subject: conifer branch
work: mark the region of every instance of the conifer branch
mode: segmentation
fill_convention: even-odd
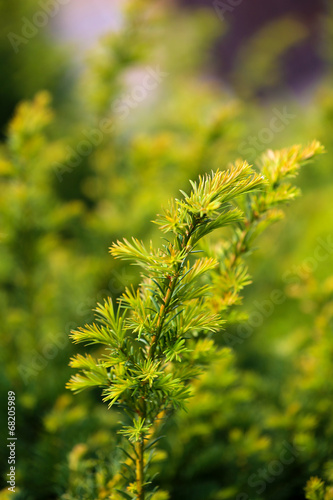
[[[125,498],[148,500],[152,494],[148,489],[149,481],[148,460],[145,455],[147,449],[155,446],[158,422],[170,412],[184,407],[191,394],[190,383],[216,355],[216,349],[209,335],[220,330],[230,316],[226,313],[241,302],[240,291],[251,281],[243,258],[253,247],[253,242],[264,229],[282,216],[280,206],[294,199],[299,192],[286,181],[296,175],[301,164],[322,151],[320,144],[315,142],[306,148],[296,147],[278,152],[269,151],[262,159],[260,172],[256,173],[246,162],[240,162],[226,170],[204,175],[196,182],[191,182],[192,191],[171,202],[156,222],[169,237],[161,248],[147,247],[136,239],[119,241],[111,246],[110,251],[113,257],[131,261],[141,267],[143,279],[137,290],[126,289],[116,309],[110,298],[96,309],[97,321],[72,333],[73,342],[97,343],[104,346],[106,352],[99,358],[76,356],[70,363],[82,372],[72,377],[66,387],[76,392],[95,385],[103,388],[103,400],[122,409],[131,420],[131,425],[124,425],[119,431],[133,447],[133,456],[135,484],[122,493]],[[205,236],[228,225],[232,227],[232,236],[217,246],[202,242]],[[208,255],[203,257],[197,255],[199,245]],[[126,461],[126,471],[130,467]]]
[[[182,269],[191,251],[192,250],[187,248],[190,239],[197,226],[198,222],[196,219],[191,224],[188,230],[182,243],[179,243],[180,247],[179,250],[184,253],[184,258],[177,266],[174,276],[167,276],[169,283],[167,290],[159,311],[157,323],[156,328],[156,332],[153,336],[151,342],[148,353],[149,358],[154,358],[155,353],[164,324],[168,309],[171,301]]]

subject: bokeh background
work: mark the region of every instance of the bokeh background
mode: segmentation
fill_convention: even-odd
[[[150,222],[166,200],[188,187],[188,179],[242,157],[254,165],[263,151],[319,139],[324,145],[327,153],[305,168],[298,182],[304,195],[288,208],[286,218],[267,231],[249,262],[254,283],[245,291],[243,310],[249,315],[242,325],[233,325],[215,338],[221,346],[230,346],[230,353],[214,365],[195,384],[195,393],[186,412],[173,417],[164,428],[166,438],[156,459],[157,483],[175,500],[304,500],[304,487],[310,476],[318,476],[333,484],[333,228],[333,153],[332,2],[301,0],[150,1],[94,0],[17,0],[13,2],[0,1],[1,23],[0,58],[2,70],[0,92],[0,316],[1,482],[0,499],[48,500],[111,499],[112,479],[121,458],[116,449],[119,416],[101,403],[98,391],[74,396],[63,388],[71,373],[67,361],[77,350],[68,339],[69,330],[92,320],[94,305],[108,295],[116,299],[127,285],[139,283],[137,269],[112,259],[107,249],[116,238],[133,236],[158,241],[157,229]],[[16,392],[17,432],[16,494],[7,492],[7,391]],[[281,302],[273,305],[272,292],[279,290]]]

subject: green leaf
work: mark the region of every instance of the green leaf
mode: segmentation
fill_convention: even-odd
[[[145,446],[145,451],[146,451],[151,448],[159,441],[160,441],[160,440],[165,438],[165,436],[160,436],[154,439]]]
[[[86,343],[86,345],[95,344],[103,344],[109,346],[115,346],[115,340],[111,330],[108,328],[94,323],[91,325],[85,325],[84,327],[80,327],[76,330],[73,330],[70,335],[74,343]]]
[[[125,500],[133,500],[134,498],[134,496],[131,496],[127,493],[122,490],[116,488],[115,490],[125,498]]]
[[[139,441],[142,439],[143,435],[149,432],[149,426],[145,425],[145,419],[144,419],[140,417],[133,421],[133,425],[131,426],[122,426],[124,427],[117,432],[120,434],[122,434],[128,438],[130,442],[134,443]]]
[[[78,393],[88,388],[95,387],[103,387],[109,385],[109,380],[107,375],[107,371],[105,370],[98,372],[90,372],[85,370],[82,374],[80,373],[73,375],[66,385],[66,388],[71,390],[76,393]]]
[[[126,310],[122,307],[121,302],[117,309],[117,312],[115,312],[114,306],[111,298],[110,297],[105,300],[103,305],[99,304],[95,310],[98,321],[102,323],[108,330],[111,334],[114,339],[121,343],[123,340],[126,333],[126,327],[125,323],[126,315]],[[123,313],[121,316],[121,311]]]
[[[109,408],[114,404],[115,404],[122,394],[126,391],[135,387],[137,383],[136,381],[128,376],[126,379],[119,379],[111,384],[112,385],[103,391],[104,396],[102,401],[109,402]]]

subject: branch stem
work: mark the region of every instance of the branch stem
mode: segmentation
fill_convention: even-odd
[[[137,500],[145,500],[144,483],[144,438],[142,434],[136,446],[137,459],[136,457],[136,476],[137,496]]]
[[[180,273],[185,261],[190,253],[190,248],[188,252],[182,261],[182,262],[178,264],[174,275],[170,279],[168,287],[160,309],[156,326],[157,329],[155,334],[153,335],[152,339],[148,353],[148,357],[153,360],[159,339],[162,332],[165,319],[168,312],[168,308],[172,299],[173,295]],[[193,221],[191,225],[188,230],[187,234],[182,243],[180,250],[185,250],[188,246],[189,241],[199,221]]]

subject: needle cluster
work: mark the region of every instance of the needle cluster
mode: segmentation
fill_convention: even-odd
[[[191,191],[172,201],[155,222],[165,235],[160,249],[135,239],[118,241],[111,246],[110,253],[115,258],[129,261],[142,268],[142,281],[138,288],[127,288],[116,306],[110,298],[96,308],[96,322],[73,331],[71,336],[75,343],[100,344],[103,348],[98,357],[77,355],[71,361],[71,366],[80,370],[68,383],[68,388],[75,392],[94,386],[102,387],[103,401],[122,410],[123,425],[119,432],[128,440],[126,466],[127,488],[117,492],[125,498],[141,500],[154,497],[148,466],[156,441],[156,433],[160,420],[172,411],[185,408],[191,393],[191,382],[215,356],[216,348],[211,335],[221,330],[227,320],[231,320],[235,305],[241,302],[240,291],[251,281],[243,257],[252,250],[255,239],[267,226],[282,217],[281,205],[292,200],[298,195],[298,190],[288,181],[298,173],[300,165],[323,150],[319,143],[314,142],[305,149],[298,146],[277,152],[269,151],[261,160],[260,170],[256,171],[245,162],[239,162],[225,170],[221,170],[200,176],[197,182],[191,182]],[[231,236],[217,244],[202,241],[211,232],[231,226]]]

